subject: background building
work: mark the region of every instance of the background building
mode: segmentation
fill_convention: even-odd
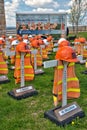
[[[6,24],[5,15],[4,4],[4,0],[0,0],[0,36],[4,34],[5,36],[6,30]]]

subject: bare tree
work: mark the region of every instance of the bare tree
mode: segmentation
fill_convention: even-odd
[[[70,22],[72,23],[73,27],[73,31],[75,31],[75,34],[78,34],[78,25],[82,23],[80,22],[83,22],[83,20],[86,14],[87,8],[87,0],[72,0],[72,2],[70,14]],[[75,28],[74,29],[74,27],[75,27]]]

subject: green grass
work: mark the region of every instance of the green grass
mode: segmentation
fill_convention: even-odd
[[[77,36],[80,37],[85,37],[87,40],[87,32],[79,32]],[[69,36],[75,36],[75,34],[69,34]]]
[[[13,71],[9,70],[8,77],[10,80],[10,82],[5,84],[0,84],[0,130],[87,130],[87,75],[81,74],[82,71],[86,70],[85,65],[76,64],[75,66],[76,74],[79,79],[80,83],[81,95],[79,99],[75,99],[69,100],[67,101],[70,102],[76,101],[82,108],[85,113],[86,116],[84,118],[76,119],[74,120],[75,124],[74,125],[70,124],[66,125],[66,127],[61,127],[52,122],[48,119],[44,118],[44,112],[54,108],[53,103],[52,92],[53,82],[50,80],[53,80],[54,76],[54,68],[51,68],[45,69],[42,67],[45,73],[42,75],[35,75],[35,79],[32,81],[26,82],[26,85],[31,85],[31,83],[38,92],[38,95],[37,95],[20,100],[16,100],[11,97],[7,94],[7,92],[19,87],[20,87],[20,84],[16,85],[15,84],[13,76]],[[50,55],[50,59],[54,59],[55,53],[53,53]]]

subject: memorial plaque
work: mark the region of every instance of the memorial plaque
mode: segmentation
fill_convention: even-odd
[[[38,93],[34,88],[34,87],[30,85],[31,86],[26,86],[18,88],[19,89],[15,89],[12,91],[8,92],[8,94],[14,98],[19,100],[25,98],[30,97],[30,96],[38,94]]]
[[[59,121],[62,121],[67,119],[71,117],[77,113],[81,111],[82,111],[82,110],[79,105],[75,102],[70,104],[69,104],[61,108],[54,111],[55,115]]]
[[[1,76],[0,77],[0,85],[2,83],[6,83],[10,81],[7,76],[3,75]]]
[[[17,96],[22,95],[26,93],[27,91],[27,93],[31,92],[35,90],[32,86],[28,86],[24,87],[21,87],[17,89],[14,89],[13,91],[16,97]]]
[[[85,116],[85,114],[80,107],[76,102],[72,102],[74,103],[71,103],[63,107],[59,106],[44,113],[44,117],[47,118],[53,122],[60,126],[65,126],[67,124],[71,123],[74,119],[78,117],[79,118],[81,118]]]

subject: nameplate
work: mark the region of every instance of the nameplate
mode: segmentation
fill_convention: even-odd
[[[74,102],[72,103],[71,103],[67,105],[65,105],[65,106],[58,109],[54,110],[55,115],[59,121],[63,121],[70,118],[71,117],[76,114],[82,111],[82,110],[79,105],[75,102]]]
[[[0,76],[0,81],[5,80],[9,79],[8,78],[7,76],[3,75],[4,76]]]
[[[61,109],[63,110],[59,111],[59,115],[62,116],[68,113],[69,112],[70,112],[76,109],[78,107],[74,104],[70,106],[65,108],[66,109]]]
[[[33,90],[32,86],[27,86],[29,87],[24,87],[16,90],[16,93],[20,93],[31,90],[32,88]]]

